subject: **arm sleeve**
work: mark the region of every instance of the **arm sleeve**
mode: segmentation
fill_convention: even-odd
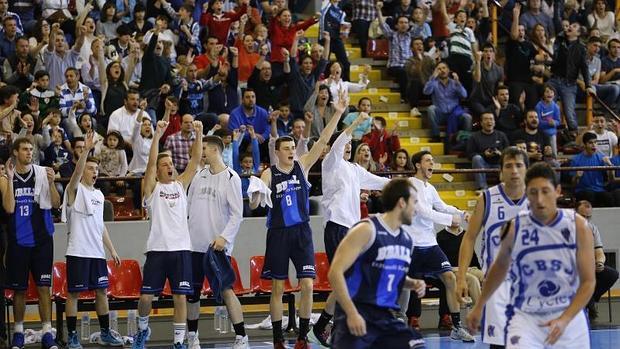
[[[358,173],[358,177],[360,181],[360,188],[368,190],[382,190],[383,188],[390,180],[389,178],[381,177],[373,174],[363,169]]]
[[[226,191],[227,193],[227,199],[230,209],[230,215],[228,218],[226,225],[220,234],[228,243],[233,243],[238,232],[242,220],[243,208],[243,197],[241,191],[241,182],[239,176],[232,176],[230,179],[230,189]]]
[[[275,152],[275,143],[276,139],[274,138],[269,138],[268,142],[269,158],[271,167],[272,166],[277,164],[277,158]]]
[[[127,173],[128,165],[127,158],[125,150],[121,150],[120,166],[119,175],[121,176],[125,176]]]
[[[339,161],[344,161],[343,157],[346,144],[351,141],[352,137],[346,134],[346,132],[342,132],[337,138],[332,145],[330,151],[326,155],[322,163],[322,172],[326,173],[336,169],[336,167]]]
[[[241,168],[239,158],[239,148],[240,144],[238,140],[233,140],[232,143],[232,156],[233,168],[236,172],[240,174],[241,172]]]
[[[451,205],[447,205],[440,197],[438,193],[434,187],[432,187],[432,200],[433,198],[432,206],[434,210],[441,212],[447,213],[451,215],[456,214],[461,214],[464,212]]]
[[[432,203],[422,202],[419,201],[419,203],[416,207],[416,215],[419,215],[430,220],[436,224],[448,226],[452,224],[452,215],[447,213],[443,213],[435,210],[434,211]]]
[[[423,94],[427,95],[431,95],[434,92],[435,86],[437,83],[437,82],[436,78],[430,78],[426,83],[423,89]]]

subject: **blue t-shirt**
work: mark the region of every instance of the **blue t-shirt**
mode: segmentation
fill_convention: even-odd
[[[603,173],[602,171],[584,171],[582,176],[574,191],[577,192],[588,191],[597,192],[601,192],[605,191]],[[571,161],[571,167],[596,166],[606,166],[607,164],[603,161],[604,155],[598,151],[590,156],[583,152],[574,156]],[[570,174],[574,176],[575,172]]]
[[[372,118],[370,118],[360,124],[353,130],[352,135],[352,139],[359,140],[366,134],[370,132],[372,123]],[[355,119],[359,116],[359,112],[354,112],[348,114],[343,121],[344,124],[348,126],[352,124]]]
[[[558,105],[554,102],[547,104],[543,101],[539,101],[535,107],[537,113],[539,118],[539,130],[543,131],[547,136],[553,136],[557,134],[557,128],[560,124],[560,111]],[[554,120],[555,124],[551,125],[549,121],[550,119]]]

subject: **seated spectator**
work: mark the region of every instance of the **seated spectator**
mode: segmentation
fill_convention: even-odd
[[[447,124],[447,131],[448,139],[460,130],[471,131],[472,117],[461,105],[461,100],[467,98],[467,92],[459,80],[459,76],[455,73],[451,73],[447,64],[442,62],[438,64],[430,79],[424,86],[423,93],[431,96],[433,104],[427,108],[428,118],[430,124],[432,140],[436,142],[440,141],[440,125]]]
[[[195,133],[193,129],[193,117],[189,114],[183,114],[181,121],[181,130],[169,136],[166,140],[164,147],[167,151],[170,151],[173,162],[178,173],[182,173],[189,162],[191,148],[195,138]]]
[[[238,68],[237,49],[233,47],[229,49],[233,54],[233,63],[229,64],[228,62],[220,63],[216,74],[212,79],[211,87],[208,91],[208,113],[219,115],[223,113],[232,113],[233,110],[239,106]]]
[[[411,17],[413,21],[410,23],[411,27],[411,31],[414,37],[420,37],[425,40],[432,36],[431,27],[426,21],[427,16],[425,12],[428,12],[428,9],[424,9],[416,6],[413,10],[413,13]],[[400,0],[403,2],[411,0]]]
[[[389,132],[386,129],[387,123],[384,117],[374,117],[372,123],[371,132],[362,137],[362,142],[368,144],[372,150],[373,159],[385,166],[392,161],[392,155],[396,150],[400,149],[400,143],[398,133],[396,127]]]
[[[141,2],[137,2],[133,9],[133,20],[128,23],[129,28],[132,33],[134,32],[138,34],[145,35],[149,30],[153,28],[153,24],[145,19],[146,15],[146,9]]]
[[[527,5],[528,11],[523,14],[519,17],[519,23],[523,25],[527,32],[531,32],[535,25],[539,23],[545,27],[545,31],[550,34],[551,37],[555,36],[555,29],[552,18],[545,13],[541,11],[541,4],[542,0],[528,0]]]
[[[510,38],[506,44],[506,57],[511,57],[505,62],[506,82],[510,90],[511,103],[517,104],[522,93],[525,93],[525,105],[527,109],[534,108],[538,100],[538,93],[533,82],[533,73],[530,62],[535,59],[536,53],[536,49],[530,40],[527,40],[527,34],[525,26],[519,24],[519,19],[521,11],[521,3],[516,3],[513,8],[512,15],[514,19],[511,26]]]
[[[539,118],[539,127],[549,138],[549,144],[551,145],[554,155],[557,155],[557,129],[560,125],[561,119],[559,106],[557,104],[554,100],[555,96],[555,88],[551,85],[547,84],[544,88],[543,98],[538,103],[535,108]]]
[[[607,129],[607,120],[604,114],[595,114],[593,117],[593,122],[591,126],[591,129],[597,137],[596,149],[604,155],[610,158],[617,154],[618,139],[617,135],[613,132]]]
[[[363,97],[358,101],[357,110],[358,111],[349,113],[342,121],[344,125],[349,126],[356,120],[361,112],[366,113],[370,115],[372,108],[372,103],[370,99],[366,97]],[[352,139],[352,148],[357,150],[358,145],[361,141],[364,135],[368,134],[371,130],[372,124],[372,118],[368,118],[361,123],[353,130],[351,135]]]
[[[280,101],[282,86],[285,81],[285,76],[281,75],[276,77],[273,75],[271,63],[265,60],[267,54],[266,50],[259,50],[260,57],[251,74],[248,80],[248,87],[252,89],[256,92],[256,104],[267,110],[271,109],[277,109]]]
[[[24,18],[19,14],[24,14],[28,15],[30,11],[24,11],[27,5],[23,3],[21,4],[11,1],[11,8],[17,12],[8,11],[9,7],[9,0],[0,0],[0,18],[12,18],[16,22],[15,25],[19,34],[23,35],[24,31],[24,27],[21,21],[32,20],[32,18]],[[22,11],[17,11],[16,7],[18,6],[19,4]],[[1,28],[0,29],[6,30],[7,29]]]
[[[83,156],[88,156],[88,154],[84,154],[85,146],[85,141],[84,137],[77,136],[73,138],[71,142],[71,146],[73,153],[70,161],[64,163],[60,166],[59,170],[61,178],[70,178],[75,170],[76,165],[79,160],[80,156],[85,155]]]
[[[613,38],[608,43],[608,55],[602,58],[601,67],[600,82],[609,84],[613,83],[620,84],[620,40]]]
[[[312,120],[310,136],[315,138],[319,137],[325,126],[334,114],[334,109],[332,103],[333,97],[328,85],[318,81],[315,84],[314,90],[312,94],[305,104],[304,109],[304,113],[311,113],[312,117]]]
[[[18,104],[19,90],[13,86],[8,85],[0,87],[0,133],[9,134],[12,132],[15,122],[21,114],[17,108]]]
[[[49,74],[44,70],[39,70],[34,75],[34,80],[29,88],[25,89],[25,91],[21,93],[19,100],[19,110],[28,110],[33,115],[38,117],[43,115],[47,115],[48,108],[59,108],[59,100],[54,91],[49,89]]]
[[[241,178],[242,190],[244,201],[244,217],[251,217],[253,214],[249,204],[249,198],[247,192],[249,185],[249,175],[256,175],[260,173],[260,154],[259,145],[253,127],[249,126],[247,130],[250,136],[251,142],[251,152],[244,152],[240,154],[240,140],[244,135],[238,131],[233,132],[232,151],[232,155],[233,169],[241,176],[245,176]]]
[[[69,151],[73,151],[72,144],[69,140],[67,133],[64,128],[60,126],[61,124],[61,114],[59,110],[50,108],[47,115],[41,122],[41,127],[42,133],[47,131],[51,137],[51,131],[57,129],[62,133],[63,137],[63,144]],[[73,114],[76,107],[73,107]]]
[[[478,44],[472,30],[466,26],[467,15],[464,10],[459,10],[454,17],[454,21],[447,25],[450,34],[447,40],[449,54],[447,58],[447,63],[451,70],[458,74],[462,79],[462,83],[469,95],[472,91],[472,76],[470,72],[472,64],[474,63],[474,53],[478,51]]]
[[[413,166],[410,160],[409,154],[406,149],[398,149],[393,153],[392,160],[389,166],[390,171],[398,172],[413,171]],[[401,175],[392,175],[392,178],[399,177],[408,177],[408,175],[405,174]]]
[[[103,144],[99,153],[94,155],[100,159],[101,163],[99,170],[100,177],[122,177],[126,175],[128,167],[127,156],[125,150],[123,138],[119,131],[111,130],[106,136]],[[106,195],[110,193],[111,188],[115,187],[117,195],[124,195],[125,185],[125,181],[101,181],[102,191]]]
[[[596,0],[594,6],[593,12],[587,17],[589,27],[595,27],[599,29],[603,38],[606,40],[610,38],[616,31],[615,27],[616,21],[614,12],[607,10],[607,0]]]
[[[18,88],[21,92],[32,85],[35,69],[37,63],[35,58],[29,54],[30,50],[28,39],[25,37],[21,37],[16,40],[16,50],[12,55],[3,57],[6,57],[3,66],[3,81]]]
[[[601,171],[578,171],[571,173],[574,195],[577,200],[586,200],[592,203],[593,207],[609,207],[613,206],[613,198],[612,194],[606,191],[605,186],[604,173]],[[606,166],[611,165],[610,159],[597,150],[596,146],[597,140],[597,136],[591,132],[586,132],[583,136],[583,141],[584,151],[571,158],[570,167],[591,166]]]
[[[600,232],[597,226],[592,221],[592,204],[586,200],[581,200],[577,202],[575,210],[588,221],[587,223],[593,234],[595,258],[596,283],[594,292],[587,306],[590,321],[595,320],[598,316],[595,303],[599,302],[602,295],[606,293],[615,283],[619,277],[619,272],[606,264],[605,266],[606,258]]]
[[[601,60],[599,56],[601,41],[598,37],[592,37],[588,40],[587,47],[587,61],[590,80],[599,98],[613,110],[620,110],[620,85],[612,84],[600,84],[601,68]],[[586,88],[583,76],[580,76],[577,83],[580,88],[577,97],[579,101],[584,101]]]
[[[124,101],[124,106],[121,107],[112,112],[108,122],[107,133],[114,130],[119,131],[125,143],[131,146],[132,142],[132,137],[140,106],[140,93],[136,90],[130,89],[125,96]],[[145,102],[142,102],[142,108],[146,107]]]
[[[499,85],[496,90],[495,96],[492,98],[494,106],[494,111],[497,116],[496,125],[496,129],[502,131],[508,136],[520,129],[523,122],[523,113],[521,108],[525,107],[523,102],[520,106],[510,103],[509,88],[505,85]]]
[[[278,109],[280,113],[276,121],[277,127],[277,131],[278,137],[286,135],[292,132],[293,124],[292,115],[290,111],[290,106],[287,100],[279,103]]]
[[[106,43],[115,38],[117,29],[122,23],[116,15],[116,7],[115,3],[108,1],[102,6],[101,12],[101,16],[99,21],[97,21],[96,28],[96,35],[104,37]]]
[[[512,145],[517,145],[519,140],[526,144],[526,151],[532,147],[529,146],[533,143],[538,145],[537,149],[542,149],[543,152],[528,152],[528,157],[532,163],[537,161],[541,161],[543,157],[543,153],[553,153],[549,140],[549,136],[539,129],[539,122],[538,113],[534,110],[527,110],[526,115],[525,124],[523,128],[518,130],[511,134]]]
[[[419,106],[419,102],[423,95],[422,93],[424,86],[431,76],[435,68],[435,60],[424,52],[424,42],[422,37],[416,37],[411,41],[412,56],[407,61],[405,65],[405,70],[407,75],[408,85],[407,89],[408,95],[408,100],[411,107],[415,108]]]
[[[504,81],[504,73],[502,67],[495,63],[495,49],[491,43],[485,43],[482,48],[483,52],[476,52],[473,73],[473,87],[470,99],[471,109],[475,116],[479,116],[484,112],[491,109],[495,106],[494,102],[494,98],[500,82]],[[506,97],[509,97],[507,88],[506,90]],[[508,98],[505,98],[506,106],[508,103]]]
[[[256,105],[256,96],[254,90],[250,89],[246,89],[243,94],[242,104],[230,112],[230,118],[228,124],[228,129],[232,131],[241,129],[241,126],[253,126],[258,140],[259,144],[263,144],[269,138],[270,130],[269,116],[266,110]],[[249,142],[250,140],[249,134],[246,134],[241,142]]]
[[[491,112],[486,112],[481,115],[481,130],[473,133],[468,140],[467,147],[467,154],[472,160],[472,168],[477,169],[499,168],[499,161],[501,156],[501,152],[509,145],[508,139],[504,133],[495,129],[495,115]],[[486,179],[486,173],[475,173],[476,188],[480,190],[488,187]]]
[[[63,119],[67,118],[69,110],[75,105],[75,109],[76,115],[80,115],[83,113],[87,113],[93,115],[96,113],[96,107],[92,90],[85,85],[79,82],[80,75],[78,69],[71,67],[65,71],[66,83],[60,86],[60,93],[59,108],[62,114]]]

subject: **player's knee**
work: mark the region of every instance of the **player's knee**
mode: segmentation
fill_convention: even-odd
[[[277,295],[282,295],[284,291],[284,280],[279,280],[273,279],[272,282],[272,294]]]
[[[300,288],[301,288],[301,292],[312,292],[313,288],[313,279],[307,278],[303,278],[299,280]]]
[[[99,289],[96,289],[96,296],[101,297],[106,297],[107,299],[107,289],[103,288]]]
[[[79,292],[69,292],[67,296],[68,299],[73,301],[78,299],[79,295]]]
[[[456,278],[454,273],[450,271],[443,274],[442,275],[442,281],[444,281],[444,286],[447,288],[451,288],[455,287],[456,283]]]

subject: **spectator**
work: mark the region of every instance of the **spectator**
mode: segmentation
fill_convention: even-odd
[[[290,52],[290,57],[296,57],[297,54],[293,48],[293,44],[297,41],[300,35],[299,32],[305,30],[317,22],[317,17],[311,17],[300,23],[292,25],[292,19],[291,12],[285,8],[279,10],[275,17],[272,18],[269,25],[269,34],[271,41],[271,59],[272,65],[275,65],[275,76],[280,75],[280,69],[285,63],[286,59],[289,59],[285,55],[283,48]],[[329,45],[325,43],[327,54],[324,56],[326,61],[329,57]],[[326,68],[323,66],[319,73],[321,73]],[[327,40],[324,34],[322,39]]]
[[[400,149],[400,141],[396,127],[388,133],[386,129],[387,125],[385,118],[375,116],[372,121],[371,132],[363,136],[362,142],[368,144],[372,150],[373,159],[385,166],[391,162],[394,151]]]
[[[481,115],[481,130],[473,133],[468,140],[467,147],[467,153],[472,160],[472,168],[477,169],[499,168],[499,162],[502,151],[510,145],[508,139],[504,133],[495,129],[495,115],[491,112],[486,112]],[[486,179],[486,173],[475,173],[476,189],[485,189],[488,187]]]
[[[233,55],[233,61],[232,65],[226,62],[220,64],[216,74],[212,79],[211,88],[208,92],[208,113],[216,114],[231,113],[239,104],[238,69],[238,52],[236,48],[231,47],[230,50],[235,52]]]
[[[128,23],[131,32],[134,33],[145,35],[149,30],[153,28],[153,24],[145,19],[146,13],[146,9],[141,2],[137,2],[133,9],[133,20]]]
[[[120,62],[116,61],[111,61],[106,67],[102,48],[97,52],[98,58],[98,64],[99,78],[101,86],[101,107],[100,114],[104,114],[104,120],[107,122],[114,111],[124,106],[126,97],[129,91],[129,81],[134,70],[137,59],[135,50],[131,52],[129,57],[127,70],[125,70]]]
[[[611,158],[617,154],[618,139],[617,135],[613,132],[607,129],[607,121],[604,114],[595,114],[593,117],[593,122],[591,126],[593,133],[597,136],[596,147],[597,151],[601,152],[605,156]]]
[[[606,293],[615,283],[618,280],[619,274],[617,270],[605,264],[606,258],[600,232],[597,226],[592,221],[592,204],[586,200],[581,200],[577,202],[575,210],[588,221],[587,223],[593,234],[595,258],[596,283],[594,292],[587,306],[590,321],[594,320],[598,317],[598,313],[596,309],[595,303],[599,302],[602,295]]]
[[[383,2],[377,2],[377,13],[382,31],[389,41],[389,51],[387,67],[388,74],[398,82],[400,91],[401,100],[407,100],[407,75],[405,69],[405,64],[412,55],[411,46],[413,35],[409,30],[409,19],[403,16],[396,19],[396,31],[392,30],[386,22],[381,12],[383,6]]]
[[[476,52],[473,73],[473,89],[470,101],[472,112],[479,117],[484,111],[491,110],[494,106],[494,96],[500,83],[504,80],[503,68],[495,63],[495,51],[492,43],[485,43],[482,48],[483,52]],[[509,96],[508,90],[505,90],[507,97]],[[506,98],[505,103],[508,104],[508,99]]]
[[[122,23],[116,15],[116,4],[108,0],[103,6],[101,10],[101,16],[100,20],[96,23],[96,32],[97,36],[104,36],[106,43],[115,38],[117,29]]]
[[[590,80],[593,87],[597,94],[604,103],[614,110],[620,110],[620,85],[612,84],[600,84],[601,68],[601,60],[599,56],[601,41],[598,37],[590,37],[587,44],[587,61]],[[577,83],[580,88],[578,95],[579,100],[582,101],[585,99],[584,93],[586,88],[583,76],[580,75]]]
[[[181,122],[182,114],[179,113],[179,101],[176,97],[172,96],[166,96],[164,103],[164,115],[162,119],[163,120],[168,122],[168,126],[160,138],[160,145],[163,146],[169,136],[180,131],[181,129]]]
[[[389,167],[389,171],[398,172],[413,171],[413,166],[410,160],[409,154],[406,149],[400,149],[397,150],[393,153],[392,160]],[[405,174],[400,175],[392,175],[392,178],[399,177],[409,177]]]
[[[112,129],[106,136],[99,154],[95,154],[100,160],[99,174],[103,177],[122,177],[126,175],[128,167],[123,137],[121,135],[118,131]],[[103,193],[107,195],[110,191],[112,187],[116,187],[116,193],[121,196],[124,195],[125,185],[125,181],[103,181],[101,184]]]
[[[34,75],[34,80],[31,86],[24,91],[20,96],[19,105],[19,110],[27,110],[35,116],[47,115],[48,108],[59,108],[59,99],[53,91],[49,89],[49,74],[43,70],[39,70]]]
[[[350,67],[350,63],[345,49],[345,45],[342,37],[341,28],[343,26],[349,26],[351,25],[345,22],[346,13],[338,6],[339,0],[329,0],[325,6],[321,10],[321,15],[319,23],[319,33],[328,32],[330,37],[329,44],[330,44],[329,51],[335,54],[337,62],[342,66],[342,79],[345,81],[350,81],[349,73]]]
[[[497,116],[496,125],[496,129],[503,132],[510,137],[511,133],[516,132],[516,130],[520,129],[523,122],[522,109],[525,106],[521,102],[521,108],[509,102],[509,88],[504,85],[499,85],[496,89],[496,95],[492,98],[494,106],[494,111]]]
[[[143,42],[148,45],[157,30],[157,42],[162,44],[162,56],[171,64],[175,62],[177,57],[177,54],[175,46],[177,42],[178,38],[170,28],[169,25],[170,18],[166,15],[158,15],[155,21],[154,29],[146,33],[143,38]]]
[[[596,0],[594,6],[594,10],[587,18],[589,27],[595,27],[600,30],[601,35],[606,42],[616,31],[615,28],[615,23],[616,21],[614,12],[610,11],[607,11],[607,0]]]
[[[13,134],[13,139],[24,137],[28,138],[33,146],[32,163],[36,164],[40,164],[45,157],[43,153],[50,144],[50,131],[49,126],[44,128],[43,130],[38,129],[37,123],[31,114],[26,114],[16,119],[20,122],[21,129],[17,135]],[[37,130],[34,130],[36,126]]]
[[[608,55],[602,58],[601,67],[600,82],[609,84],[614,83],[620,83],[620,40],[613,38],[608,43]]]
[[[367,51],[368,33],[371,23],[377,16],[377,9],[373,0],[352,0],[352,30],[355,32],[359,42],[361,50],[361,55],[363,58],[367,57]]]
[[[369,81],[365,73],[360,74],[360,79],[358,83],[343,80],[341,77],[343,70],[339,62],[333,62],[329,69],[329,75],[323,82],[328,85],[333,99],[333,103],[337,103],[340,93],[345,99],[349,100],[349,93],[355,93],[360,92],[367,88]],[[367,66],[367,70],[369,70],[370,66]]]
[[[439,0],[433,1],[424,2],[424,5],[431,8],[431,15],[429,19],[431,21],[431,25],[433,36],[440,42],[444,41],[450,34],[448,26],[451,20],[459,10],[461,2],[458,0]]]
[[[278,137],[287,135],[292,132],[293,124],[292,115],[290,111],[290,106],[287,101],[284,101],[279,104],[278,111],[280,112],[276,121],[276,128]]]
[[[212,134],[221,138],[224,146],[222,153],[222,159],[225,165],[229,166],[229,167],[233,168],[233,152],[232,137],[234,133],[227,129],[218,128],[220,129],[215,130]],[[216,127],[220,126],[218,124]]]
[[[248,9],[252,10],[249,6],[249,0],[240,0],[241,6],[237,11],[225,13],[223,9],[224,1],[220,0],[213,1],[210,1],[207,9],[201,14],[200,25],[207,28],[208,32],[213,36],[217,38],[220,43],[226,43],[227,36],[232,23],[238,21],[242,15],[248,13]]]
[[[430,27],[426,20],[425,10],[419,7],[415,7],[413,10],[413,13],[411,17],[413,20],[411,24],[411,31],[414,37],[420,37],[425,40],[432,36],[431,28]],[[401,4],[405,2],[411,0],[402,0]]]
[[[73,47],[70,51],[66,51],[66,44],[64,34],[56,22],[52,27],[49,40],[50,40],[46,50],[44,52],[44,58],[45,68],[49,74],[49,85],[55,87],[63,84],[63,78],[65,73],[68,68],[76,67],[82,46],[84,43],[84,31],[81,27],[77,27],[78,37]]]
[[[152,122],[149,116],[141,109],[137,116],[132,135],[132,142],[131,146],[132,152],[132,157],[127,169],[128,171],[128,176],[134,176],[139,177],[143,176],[147,165],[149,152],[153,139],[153,131]],[[127,183],[132,187],[133,195],[133,205],[134,209],[139,209],[142,207],[141,202],[141,180],[134,180]]]
[[[83,113],[88,113],[92,115],[96,114],[96,107],[92,91],[85,85],[79,82],[80,75],[78,69],[71,67],[65,71],[66,83],[60,86],[60,98],[59,105],[63,118],[67,118],[69,109],[75,104],[76,106],[76,115],[79,115]]]
[[[207,78],[216,73],[218,65],[226,60],[221,56],[224,52],[222,44],[218,44],[218,39],[213,36],[203,36],[201,41],[202,45],[202,54],[195,56],[193,62],[198,69],[198,76],[202,78]]]
[[[447,133],[449,138],[460,130],[471,131],[472,117],[460,104],[461,100],[467,98],[467,92],[459,80],[459,76],[455,73],[451,73],[447,64],[442,62],[437,65],[430,79],[424,86],[423,93],[431,96],[433,104],[427,108],[428,118],[431,128],[431,136],[435,142],[440,141],[440,133],[439,126],[447,123]]]
[[[130,40],[133,33],[130,29],[127,24],[123,24],[116,29],[116,37],[110,41],[110,45],[114,46],[119,55],[121,59],[126,57],[130,54],[131,50]]]
[[[12,9],[17,12],[8,11],[9,7],[9,0],[0,0],[0,18],[13,18],[16,23],[16,27],[20,35],[23,35],[24,29],[23,22],[28,22],[27,24],[32,25],[31,21],[34,21],[34,16],[33,12],[34,4],[31,3],[29,7],[28,1],[15,1],[11,5]]]
[[[467,16],[465,10],[459,10],[454,17],[454,21],[448,24],[448,29],[450,34],[447,41],[449,54],[447,58],[447,63],[451,70],[463,78],[463,85],[469,94],[472,90],[472,77],[470,72],[474,59],[474,53],[478,51],[478,44],[472,30],[466,26]]]
[[[63,132],[59,129],[51,130],[51,144],[45,149],[44,154],[44,160],[41,165],[44,166],[53,168],[56,173],[58,173],[61,165],[69,161],[70,159],[70,154],[68,150],[64,147],[63,142]]]
[[[431,76],[435,68],[435,60],[424,52],[424,42],[422,37],[414,37],[411,43],[412,55],[405,64],[405,69],[407,76],[408,85],[407,90],[409,98],[408,99],[409,103],[412,108],[419,106],[419,102],[423,95],[422,93],[424,86]]]
[[[228,125],[228,129],[232,131],[236,129],[239,130],[243,125],[248,126],[253,126],[259,144],[263,144],[269,137],[270,129],[269,117],[267,111],[261,107],[256,105],[256,95],[252,89],[246,89],[243,93],[242,105],[239,106],[230,112],[230,117]],[[246,141],[250,141],[249,134],[243,138],[242,142]]]
[[[245,85],[250,77],[260,59],[260,55],[255,48],[255,44],[254,37],[249,34],[244,34],[244,30],[247,20],[247,16],[243,16],[240,20],[240,32],[239,36],[235,41],[235,46],[239,52],[239,81]]]
[[[577,171],[571,174],[575,198],[578,200],[586,200],[592,203],[593,207],[609,207],[613,206],[613,195],[605,190],[604,175],[602,171]],[[606,166],[611,165],[610,159],[597,150],[596,146],[597,140],[597,135],[591,132],[587,132],[582,136],[584,149],[581,153],[576,155],[571,159],[570,166],[574,167],[587,166]]]
[[[167,151],[170,151],[173,162],[178,173],[182,173],[189,162],[190,154],[190,150],[196,137],[193,127],[193,117],[189,114],[182,115],[181,127],[180,131],[169,136],[166,140],[164,147]]]
[[[370,115],[372,108],[372,104],[371,100],[367,97],[363,97],[358,101],[357,110],[358,111],[349,113],[342,121],[344,125],[349,126],[357,119],[360,113],[365,113]],[[371,130],[372,126],[372,118],[366,118],[363,122],[359,123],[357,127],[353,130],[351,134],[352,140],[352,149],[358,149],[358,146],[362,139],[364,135],[368,134]]]
[[[16,50],[16,41],[19,36],[22,36],[18,32],[17,25],[16,21],[14,17],[7,16],[2,18],[3,30],[0,34],[0,56],[5,58],[10,57],[14,55]]]
[[[71,160],[61,165],[59,170],[61,178],[70,178],[74,171],[77,163],[81,155],[88,156],[88,154],[84,154],[85,145],[85,141],[83,137],[78,136],[73,138],[71,142],[71,147],[73,151],[72,155]]]
[[[555,94],[555,90],[553,86],[547,83],[544,88],[543,97],[536,106],[535,109],[539,118],[539,127],[549,138],[549,142],[552,148],[554,155],[557,155],[557,129],[560,125],[560,110],[558,105],[554,102]]]
[[[384,171],[384,166],[380,163],[375,162],[372,157],[371,150],[368,144],[364,143],[359,143],[355,151],[354,162],[359,165],[367,171],[371,172]],[[369,213],[375,213],[380,212],[382,208],[380,200],[380,192],[361,189],[360,200],[361,218],[367,218]]]
[[[51,136],[51,130],[59,129],[63,136],[63,144],[69,151],[73,151],[72,145],[68,138],[67,134],[64,128],[60,126],[61,122],[61,112],[57,109],[52,109],[50,108],[47,115],[41,122],[41,132],[43,133],[47,132],[46,138],[47,137]],[[75,113],[75,106],[70,109],[70,114],[71,112]]]
[[[200,31],[200,24],[192,18],[192,14],[195,8],[189,3],[185,3],[181,5],[177,13],[168,2],[164,0],[160,0],[165,10],[174,21],[172,26],[176,35],[178,36],[178,40],[175,44],[178,55],[185,55],[191,50],[197,54],[201,52],[201,46],[199,37]]]
[[[195,64],[190,64],[187,68],[185,78],[181,80],[181,89],[180,94],[181,112],[190,114],[201,120],[205,110],[204,105],[205,94],[208,90],[213,88],[218,83],[214,79],[206,80],[198,78],[198,70]],[[207,121],[202,123],[206,125]]]
[[[142,58],[141,76],[139,90],[141,95],[149,100],[150,115],[152,120],[155,120],[154,109],[156,109],[157,102],[160,94],[168,94],[171,90],[170,85],[172,81],[172,77],[171,73],[172,69],[169,60],[162,56],[163,50],[163,44],[157,40],[161,29],[157,26],[154,30],[147,47]]]
[[[265,60],[266,54],[267,56],[266,45],[259,51],[260,57],[251,74],[248,80],[248,87],[256,91],[256,104],[267,110],[277,108],[279,104],[281,95],[282,87],[285,81],[284,75],[277,76],[273,76],[273,73],[271,63]]]
[[[552,18],[545,13],[541,11],[541,4],[542,0],[528,0],[528,11],[521,15],[519,19],[520,24],[524,25],[526,31],[531,32],[536,24],[540,23],[545,27],[545,31],[551,36],[555,36],[555,30]]]
[[[87,134],[91,132],[93,133],[93,139],[96,143],[93,149],[94,153],[98,153],[103,145],[104,138],[94,129],[93,121],[94,119],[88,114],[83,114],[77,119],[75,113],[75,108],[73,108],[69,111],[69,115],[67,119],[67,124],[71,134],[82,137]]]
[[[13,86],[8,85],[6,86],[0,87],[0,133],[11,133],[16,121],[20,114],[20,112],[17,108],[18,102],[19,90]]]
[[[319,137],[324,128],[332,117],[334,113],[332,92],[327,85],[317,81],[313,92],[304,107],[305,113],[311,113],[312,119],[310,136],[314,138]]]
[[[513,9],[512,14],[514,19],[511,26],[510,38],[506,45],[506,57],[511,57],[506,60],[505,69],[507,80],[507,84],[510,90],[511,103],[517,104],[522,93],[525,93],[525,104],[527,109],[534,108],[538,100],[538,93],[533,83],[533,73],[531,69],[531,61],[535,59],[536,53],[536,49],[531,41],[527,40],[525,26],[519,24],[519,18],[522,4],[516,3]]]
[[[512,144],[517,146],[517,141],[520,140],[527,145],[525,151],[528,151],[529,145],[533,143],[538,145],[537,149],[542,149],[544,152],[528,152],[528,157],[531,162],[539,161],[543,159],[543,153],[553,154],[549,139],[549,136],[539,129],[539,119],[537,111],[529,109],[526,113],[525,124],[523,128],[516,131],[511,135]]]
[[[34,79],[34,71],[36,64],[36,59],[29,54],[29,43],[27,37],[21,37],[16,40],[16,49],[15,53],[5,59],[3,67],[4,81],[5,82],[16,87],[22,91],[31,86]]]
[[[232,154],[233,168],[241,177],[242,192],[244,200],[244,217],[252,217],[252,211],[249,205],[249,198],[247,191],[250,182],[249,175],[257,175],[260,171],[260,151],[258,142],[252,126],[249,126],[247,129],[250,135],[251,143],[251,152],[245,152],[240,154],[239,148],[241,143],[240,140],[244,136],[237,131],[233,132]]]
[[[121,107],[115,110],[110,116],[107,129],[107,134],[114,130],[120,133],[124,141],[128,146],[132,144],[132,137],[140,106],[140,95],[137,90],[129,89],[124,100],[124,106]],[[146,107],[145,102],[142,102],[142,108]]]

